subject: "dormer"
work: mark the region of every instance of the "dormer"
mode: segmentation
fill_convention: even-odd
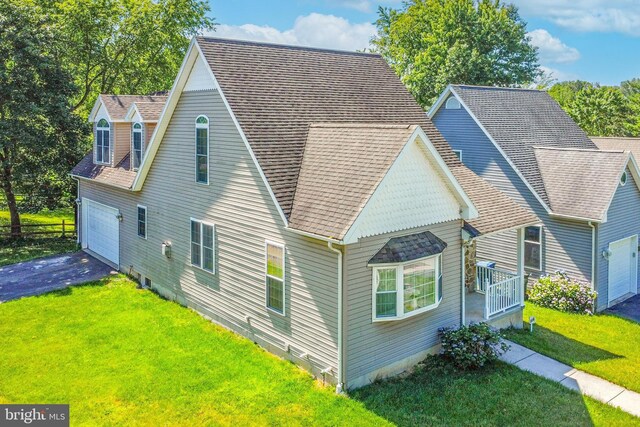
[[[165,95],[109,95],[103,94],[98,97],[89,117],[89,122],[93,123],[94,130],[93,147],[93,161],[95,165],[125,168],[131,170],[137,170],[143,159],[145,149],[154,130],[167,98]]]

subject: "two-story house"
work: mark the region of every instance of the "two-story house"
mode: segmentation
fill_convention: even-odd
[[[293,361],[340,388],[361,386],[379,377],[400,372],[438,349],[438,328],[457,326],[473,317],[467,312],[463,245],[501,230],[515,230],[523,238],[523,227],[539,221],[532,212],[521,207],[466,168],[384,60],[377,55],[204,38],[193,40],[137,169],[123,163],[138,145],[123,142],[131,153],[105,158],[104,141],[110,141],[115,113],[103,95],[90,119],[96,123],[94,150],[71,173],[79,182],[82,248],[135,277],[158,292],[255,341],[272,352]],[[523,275],[516,265],[515,273],[489,282],[480,317],[505,324],[522,325]],[[143,107],[122,98],[117,119],[127,121],[127,131],[133,135],[135,123],[146,117]],[[118,152],[118,135],[109,150]],[[102,113],[110,127],[98,125]],[[514,242],[513,251],[525,256]]]
[[[525,271],[534,278],[559,271],[565,272],[572,278],[589,282],[598,293],[597,310],[602,310],[637,293],[639,281],[637,256],[640,227],[640,189],[640,175],[635,159],[629,150],[599,150],[595,144],[546,92],[534,90],[453,85],[446,89],[429,112],[430,117],[464,164],[522,206],[533,210],[540,219],[540,224],[526,228],[524,245]],[[480,258],[497,262],[499,267],[514,270],[517,260],[511,248],[516,241],[516,232],[504,232],[478,242],[476,250]]]

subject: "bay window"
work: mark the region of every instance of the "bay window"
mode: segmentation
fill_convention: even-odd
[[[436,308],[442,299],[442,264],[441,254],[399,264],[373,266],[373,314],[374,320],[395,320],[404,318]]]

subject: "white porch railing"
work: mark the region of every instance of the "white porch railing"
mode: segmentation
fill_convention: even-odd
[[[521,277],[514,273],[492,268],[478,266],[477,269],[476,291],[485,295],[485,300],[484,317],[487,319],[496,314],[507,311],[511,308],[521,305],[523,301]]]

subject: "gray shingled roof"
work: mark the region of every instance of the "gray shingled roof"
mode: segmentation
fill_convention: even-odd
[[[369,260],[369,264],[379,264],[407,262],[439,254],[443,252],[448,244],[429,231],[419,233],[405,236],[392,238]]]
[[[142,118],[146,122],[157,122],[159,119],[165,104],[165,102],[139,102],[138,100],[135,104],[138,111]]]
[[[248,141],[285,215],[295,222],[299,218],[292,216],[309,127],[312,123],[348,123],[404,125],[417,125],[422,128],[480,212],[480,218],[469,222],[483,233],[487,233],[535,221],[536,217],[478,177],[461,164],[437,129],[392,70],[379,55],[333,51],[318,49],[199,37],[197,41]],[[488,200],[500,200],[498,204],[485,203]],[[357,187],[345,191],[360,191]],[[332,228],[341,228],[336,223]]]
[[[119,95],[101,94],[100,97],[112,120],[118,120],[116,121],[124,120],[129,109],[134,102],[152,103],[158,105],[161,109],[166,102],[168,96],[160,95]]]
[[[130,168],[130,155],[128,154],[114,167],[102,165],[97,165],[93,163],[93,152],[89,152],[71,171],[71,175],[94,180],[99,183],[103,183],[127,189],[131,188],[137,173]]]
[[[593,149],[598,148],[547,92],[535,90],[453,85],[453,89],[475,116],[545,203],[549,204],[549,200],[533,151],[534,146],[547,147]]]
[[[633,155],[637,162],[640,158],[640,138],[620,137],[594,137],[590,137],[600,150],[611,150],[630,151]]]
[[[338,239],[343,238],[353,222],[373,193],[393,162],[418,126],[403,125],[379,125],[317,124],[309,127],[307,140],[290,219],[290,227],[313,233]]]
[[[575,149],[564,149],[535,147],[534,152],[537,160],[553,213],[601,221],[605,218],[609,204],[619,185],[619,179],[630,159],[630,152]],[[634,179],[629,177],[629,183]]]

